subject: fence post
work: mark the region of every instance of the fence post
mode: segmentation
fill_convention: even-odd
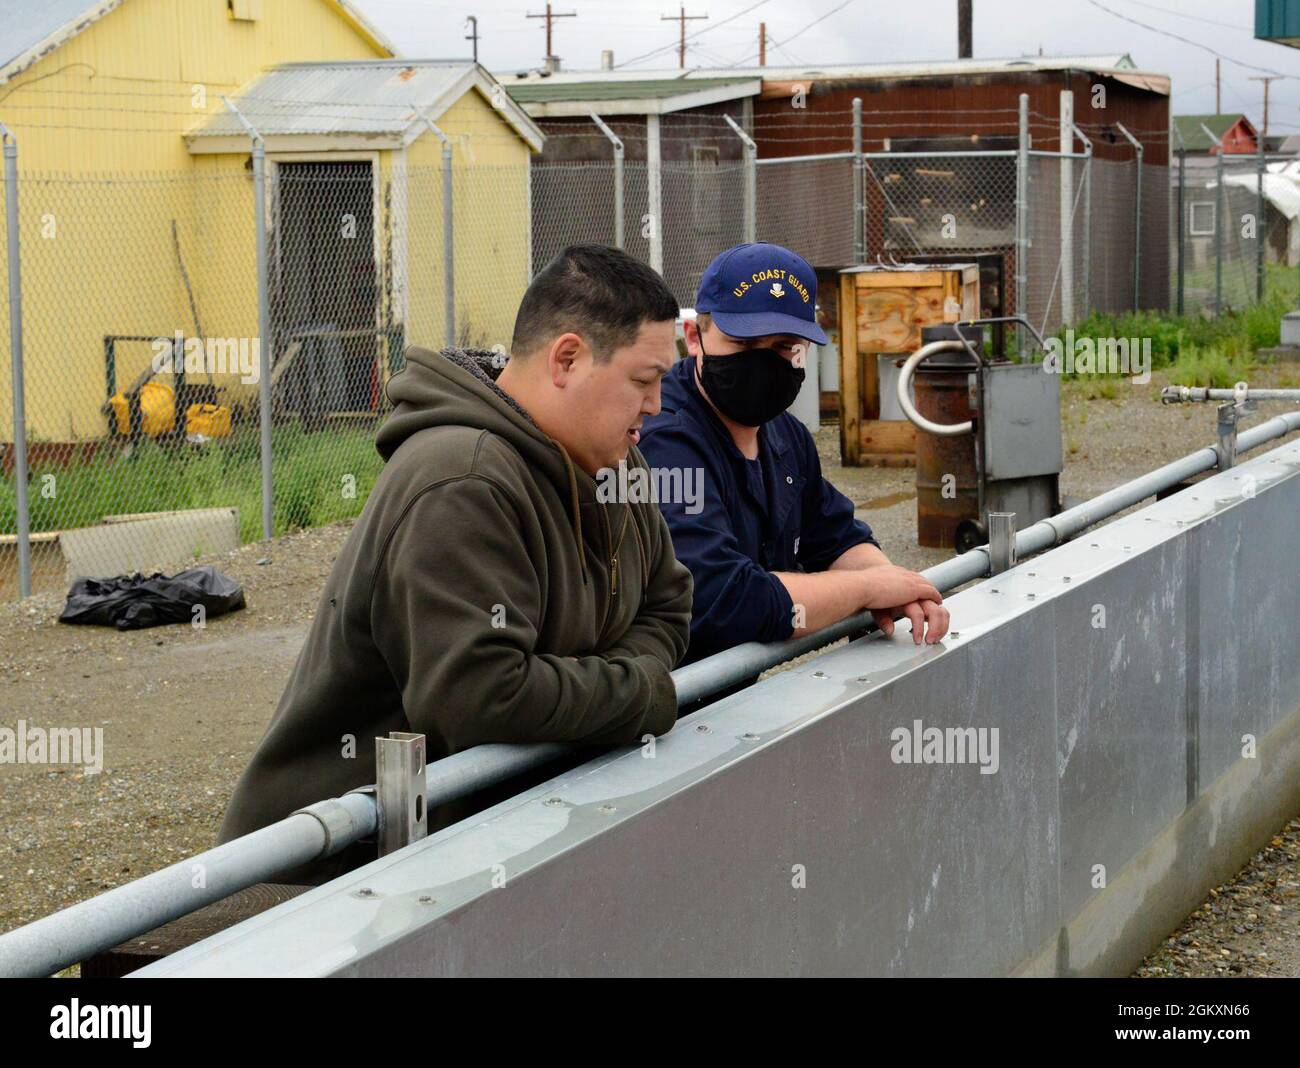
[[[625,151],[624,144],[596,113],[592,111],[591,118],[602,132],[612,144],[614,156],[614,221],[615,247],[621,250],[625,248],[624,225],[624,159]]]
[[[1264,193],[1265,162],[1263,136],[1257,138],[1257,158],[1256,162],[1257,180],[1256,245],[1256,302],[1262,302],[1264,297],[1264,251],[1266,208]]]
[[[1135,245],[1133,279],[1133,311],[1140,309],[1140,270],[1141,248],[1141,196],[1144,147],[1121,123],[1116,123],[1116,127],[1134,147],[1136,155],[1135,194],[1135,216],[1134,233]]]
[[[865,226],[866,219],[863,144],[862,99],[856,96],[852,102],[853,194],[853,256],[855,265],[864,263],[866,255]]]
[[[1216,156],[1216,184],[1215,245],[1216,270],[1215,293],[1215,317],[1219,317],[1222,312],[1222,290],[1223,242],[1222,238],[1223,224],[1224,188],[1223,157],[1222,144]]]
[[[1027,300],[1029,239],[1028,232],[1028,193],[1030,136],[1029,131],[1029,98],[1027,94],[1019,94],[1018,147],[1016,170],[1016,202],[1015,225],[1016,264],[1015,281],[1015,309],[1018,316],[1027,317],[1029,313]],[[1023,326],[1017,325],[1017,352],[1023,358],[1027,348],[1027,340]]]
[[[1223,145],[1221,140],[1201,122],[1200,127],[1217,147],[1216,158],[1215,240],[1215,317],[1220,317],[1222,310],[1222,254],[1223,250],[1222,233],[1223,228],[1222,223],[1224,195],[1223,190]]]
[[[757,230],[756,175],[757,145],[730,115],[723,115],[726,121],[741,140],[744,148],[745,162],[744,231],[744,241],[751,244],[757,240]]]
[[[271,401],[270,386],[273,339],[271,334],[269,304],[266,221],[265,147],[262,137],[231,101],[223,95],[222,101],[238,120],[250,137],[254,185],[256,279],[258,308],[259,352],[259,392],[263,538],[270,539],[273,535],[273,490]]]
[[[445,326],[447,347],[454,347],[456,343],[455,322],[454,241],[452,147],[450,139],[418,106],[413,104],[413,108],[440,141],[442,149],[443,185],[443,229]]]
[[[1067,326],[1072,325],[1075,317],[1074,302],[1074,236],[1073,232],[1074,214],[1073,147],[1073,129],[1074,99],[1072,90],[1060,90],[1059,99],[1059,134],[1061,155],[1059,160],[1061,296],[1062,323]]]
[[[646,119],[647,151],[647,211],[650,217],[649,252],[651,268],[663,275],[662,177],[661,173],[660,118],[658,114],[647,114]]]
[[[7,262],[14,433],[13,440],[17,519],[16,531],[20,598],[31,596],[31,561],[25,414],[25,394],[21,297],[17,148],[16,137],[0,122],[0,139],[3,143],[6,201]]]
[[[1185,144],[1177,124],[1171,120],[1171,128],[1179,141],[1178,156],[1177,231],[1177,286],[1176,311],[1179,316],[1184,315],[1185,271],[1185,236],[1187,223],[1185,217]]]
[[[1075,125],[1072,132],[1084,143],[1086,157],[1084,171],[1085,191],[1083,233],[1083,313],[1085,317],[1091,314],[1093,310],[1091,299],[1091,256],[1093,169],[1093,142]]]

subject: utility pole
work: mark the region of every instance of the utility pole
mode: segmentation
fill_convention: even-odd
[[[1280,76],[1251,76],[1248,80],[1257,80],[1264,83],[1263,111],[1263,126],[1260,136],[1261,140],[1268,135],[1269,110],[1269,83],[1274,80],[1278,80]]]
[[[958,59],[972,58],[972,40],[973,0],[957,0],[958,24]]]
[[[766,26],[765,22],[760,22],[759,35],[759,66],[763,68],[766,64]]]
[[[467,23],[471,25],[473,31],[464,38],[472,41],[473,54],[473,60],[477,65],[478,59],[478,43],[479,37],[477,29],[477,17],[472,15],[467,17]]]
[[[679,59],[679,68],[684,70],[685,66],[686,45],[685,21],[707,19],[708,15],[688,16],[685,12],[684,6],[679,6],[679,16],[661,16],[661,21],[678,21],[680,26]]]
[[[1215,115],[1222,114],[1221,103],[1221,63],[1219,58],[1216,58],[1215,64],[1216,72],[1215,82],[1216,94],[1216,98]]]
[[[545,14],[527,14],[526,17],[531,19],[536,18],[545,19],[546,47],[546,58],[548,69],[555,58],[552,47],[552,24],[554,19],[568,17],[576,17],[577,12],[563,13],[553,13],[551,3],[547,2]]]

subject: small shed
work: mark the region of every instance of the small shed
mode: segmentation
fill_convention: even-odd
[[[445,342],[443,215],[444,207],[443,141],[430,124],[446,138],[451,151],[454,234],[454,332],[458,343],[484,347],[509,344],[515,310],[530,277],[529,171],[532,154],[543,149],[544,134],[481,66],[467,60],[391,60],[291,63],[274,67],[239,93],[239,113],[263,137],[267,154],[271,301],[277,353],[303,341],[298,351],[341,360],[345,369],[334,385],[345,410],[370,410],[380,380],[365,369],[386,356],[392,370],[407,342],[439,347]],[[235,114],[212,113],[185,136],[199,168],[220,172],[244,166],[250,138]]]

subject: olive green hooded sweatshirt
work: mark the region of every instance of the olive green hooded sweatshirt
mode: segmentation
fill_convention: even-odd
[[[374,738],[395,730],[424,733],[430,762],[479,744],[557,741],[622,744],[668,731],[676,721],[676,692],[669,673],[686,651],[691,605],[691,574],[675,559],[666,525],[655,503],[599,503],[595,483],[495,383],[494,353],[452,349],[437,353],[412,346],[387,391],[396,408],[377,434],[377,448],[387,462],[328,579],[310,631],[270,726],[237,785],[219,836],[223,842],[266,826],[309,804],[375,782]],[[286,874],[286,881],[321,882],[376,856],[371,843]],[[429,812],[431,832],[496,799],[490,794]],[[627,464],[645,466],[634,447]]]

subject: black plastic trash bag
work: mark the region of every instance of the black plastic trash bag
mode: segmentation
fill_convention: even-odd
[[[206,619],[246,607],[244,593],[239,583],[210,566],[201,566],[181,572],[171,577],[158,573],[146,577],[139,573],[107,579],[81,578],[73,583],[59,622],[113,626],[120,630],[137,629],[172,623],[192,622],[194,605],[203,605]]]

